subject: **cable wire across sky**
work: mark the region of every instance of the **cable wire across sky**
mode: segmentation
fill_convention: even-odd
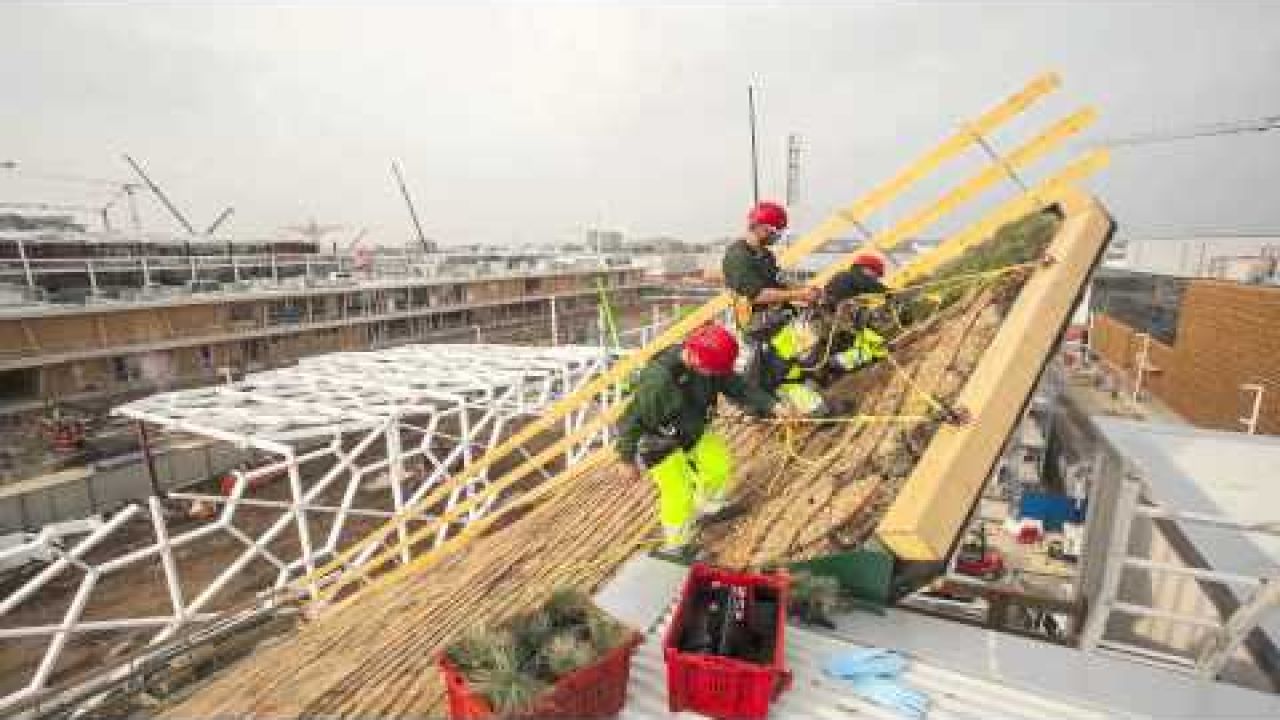
[[[1133,135],[1104,138],[1099,144],[1111,147],[1124,147],[1228,135],[1257,134],[1280,129],[1280,113],[1255,119],[1232,121],[1195,125],[1179,130],[1146,133]]]

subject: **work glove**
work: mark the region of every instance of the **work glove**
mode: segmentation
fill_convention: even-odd
[[[873,675],[858,675],[848,681],[856,694],[876,704],[893,710],[906,717],[916,720],[924,720],[929,709],[929,699],[925,694],[891,678]]]
[[[907,717],[918,719],[924,718],[928,710],[929,699],[926,695],[898,681],[898,676],[906,669],[907,659],[896,651],[875,647],[862,647],[842,654],[829,660],[824,667],[826,674],[848,681],[856,694],[874,703],[894,710]]]
[[[823,669],[826,673],[837,678],[848,679],[864,676],[896,676],[906,668],[907,660],[900,654],[891,650],[875,647],[864,647],[844,653],[829,660]]]

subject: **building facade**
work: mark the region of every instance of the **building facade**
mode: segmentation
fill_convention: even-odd
[[[573,322],[594,325],[600,285],[608,289],[613,302],[623,306],[637,303],[644,276],[638,268],[496,274],[455,280],[337,281],[320,286],[196,293],[181,297],[65,306],[21,305],[0,309],[0,405],[11,411],[54,401],[115,394],[131,390],[163,388],[291,363],[301,356],[323,352],[369,348],[432,339],[466,341],[484,338],[484,332],[549,318],[554,304],[566,341]]]
[[[1140,275],[1126,279],[1128,286],[1120,293],[1107,293],[1106,283],[1095,285],[1092,299],[1093,319],[1089,346],[1107,365],[1129,377],[1142,393],[1150,393],[1185,419],[1200,427],[1229,430],[1254,430],[1258,433],[1280,434],[1280,298],[1280,287],[1242,284],[1208,279],[1174,279],[1163,276]]]

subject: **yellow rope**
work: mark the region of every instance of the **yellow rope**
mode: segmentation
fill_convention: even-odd
[[[819,418],[796,418],[768,419],[763,422],[782,425],[783,446],[787,456],[799,463],[810,466],[824,464],[841,451],[839,444],[826,454],[816,459],[803,456],[797,449],[796,436],[799,424],[851,424],[859,426],[877,423],[915,424],[938,420],[928,415],[874,415],[859,414],[850,416]],[[888,296],[911,290],[960,283],[981,283],[1004,274],[1040,265],[1040,260],[955,276],[943,280],[880,293],[859,295],[851,300],[869,307],[888,305],[893,319],[899,330],[905,328],[893,303],[887,302]],[[952,415],[953,411],[933,394],[925,390],[886,348],[885,360],[914,393],[922,397],[935,414],[945,417]],[[829,358],[835,335],[843,327],[834,321],[828,331],[821,360],[814,366],[799,366],[805,370],[813,370],[825,366]],[[940,306],[941,298],[931,298]],[[861,428],[855,427],[850,432],[855,432]]]
[[[924,415],[871,415],[860,414],[847,416],[820,418],[791,418],[769,419],[764,421],[773,424],[780,424],[782,428],[783,447],[788,457],[801,464],[811,466],[825,464],[844,450],[843,446],[848,437],[866,425],[879,423],[884,424],[916,424],[929,422],[934,419]],[[807,458],[797,450],[796,435],[801,424],[848,424],[852,426],[841,441],[836,443],[829,452],[818,458]]]
[[[930,282],[909,285],[898,288],[886,288],[883,292],[873,293],[864,293],[852,298],[847,302],[853,302],[871,307],[875,307],[885,303],[889,297],[899,295],[916,292],[928,288],[945,287],[973,282],[979,282],[1010,273],[1033,268],[1042,265],[1041,259],[1027,262],[1008,265],[986,270],[956,275]]]
[[[970,283],[981,283],[1001,275],[1038,266],[1041,261],[1036,261],[1014,264],[992,269],[953,276],[932,282],[891,289],[878,293],[865,293],[849,299],[847,302],[869,308],[886,307],[898,332],[906,329],[897,306],[888,300],[891,296],[918,291],[925,288],[942,287]],[[850,328],[851,320],[846,322],[832,322],[827,331],[822,352],[819,359],[812,365],[796,364],[800,369],[806,371],[813,371],[824,367],[830,359],[836,334],[842,330]],[[930,314],[941,307],[942,299],[939,293],[928,293],[924,298],[935,305]]]
[[[945,414],[949,413],[948,408],[932,394],[923,389],[900,364],[892,354],[886,353],[885,359],[909,387],[913,391],[924,398],[928,405],[936,412]]]
[[[835,443],[832,449],[818,458],[808,458],[796,450],[796,438],[799,428],[795,425],[787,423],[782,425],[783,446],[786,453],[790,458],[800,464],[810,466],[821,465],[831,460],[843,450],[842,443]],[[844,439],[852,432],[857,432],[863,425],[859,423],[852,423],[849,428]]]
[[[887,415],[857,414],[846,416],[823,417],[769,418],[760,419],[758,422],[783,425],[794,424],[835,424],[858,423],[865,424],[888,423],[901,423],[906,424],[930,421],[936,419],[925,415]]]

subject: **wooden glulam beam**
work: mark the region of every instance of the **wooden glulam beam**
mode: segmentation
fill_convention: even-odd
[[[876,529],[878,537],[899,559],[936,562],[946,557],[989,476],[1008,437],[1018,420],[1082,288],[1106,245],[1114,222],[1099,202],[1077,191],[1064,199],[1065,221],[1048,248],[1056,263],[1037,271],[1027,282],[981,362],[964,387],[957,401],[974,415],[969,425],[941,427]]]

